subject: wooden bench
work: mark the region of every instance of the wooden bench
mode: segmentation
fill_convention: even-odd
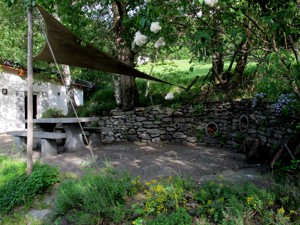
[[[41,157],[53,156],[57,155],[57,145],[56,140],[58,140],[66,138],[66,133],[46,132],[39,131],[35,131],[34,133],[33,131],[33,137],[41,139]],[[21,131],[11,131],[6,133],[6,134],[11,135],[15,137],[15,143],[18,147],[22,147],[26,145],[27,137],[27,133],[26,129]]]
[[[101,128],[97,127],[83,127],[85,135],[89,138],[88,139],[89,143],[92,148],[97,148],[102,146],[102,132]]]

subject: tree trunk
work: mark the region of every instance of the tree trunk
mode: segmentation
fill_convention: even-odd
[[[249,22],[249,24],[246,33],[246,40],[242,41],[242,42],[239,47],[238,52],[238,57],[236,62],[237,62],[234,73],[235,76],[238,76],[238,80],[240,84],[241,83],[243,82],[243,77],[244,71],[246,66],[250,48],[251,25]]]
[[[28,42],[27,63],[27,74],[28,78],[27,85],[27,101],[28,99],[27,106],[27,127],[28,131],[27,132],[27,175],[30,175],[32,171],[33,165],[32,153],[33,149],[33,26],[32,9],[32,5],[31,1],[29,2],[28,3],[27,9],[28,25]]]
[[[116,103],[119,107],[120,106],[122,102],[121,95],[120,79],[120,76],[118,75],[114,75],[113,78],[114,87],[115,91],[114,91],[115,93],[115,97]]]
[[[121,90],[122,102],[122,106],[124,110],[131,110],[137,105],[138,99],[138,95],[135,81],[135,77],[123,76],[121,76]],[[120,47],[120,49],[118,59],[122,62],[133,67],[134,63],[134,55],[132,51],[127,47]]]
[[[117,50],[118,54],[118,59],[122,62],[130,66],[134,67],[134,54],[131,48],[131,43],[127,43],[125,39],[124,41],[123,35],[125,31],[123,25],[123,18],[127,16],[126,3],[121,3],[121,1],[114,0],[112,3],[113,19],[113,28],[115,35],[115,46]],[[131,110],[137,104],[138,100],[138,94],[134,77],[125,76],[121,76],[121,86],[122,106],[124,110]]]
[[[219,17],[219,13],[217,9],[215,9],[212,16],[213,20],[213,28],[214,28],[211,41],[212,55],[212,66],[213,70],[212,72],[215,79],[215,82],[218,83],[220,79],[220,75],[222,75],[224,69],[223,50],[223,43],[222,38],[223,40],[222,34],[220,31],[221,27],[220,26],[221,23]]]
[[[67,104],[68,114],[72,112],[73,112],[73,105],[75,109],[77,105],[76,104],[74,96],[74,90],[72,86],[72,81],[71,77],[70,68],[68,65],[62,65],[62,67],[64,78],[65,84],[66,86],[66,90],[68,98]]]

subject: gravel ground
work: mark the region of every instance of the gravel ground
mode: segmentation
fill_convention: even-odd
[[[259,183],[267,181],[262,174],[263,167],[250,165],[245,162],[245,155],[241,154],[225,149],[202,146],[192,147],[181,145],[153,145],[138,143],[114,143],[105,145],[100,148],[92,150],[96,158],[93,158],[89,150],[85,148],[81,151],[70,153],[61,153],[54,157],[48,157],[41,160],[46,163],[53,165],[58,166],[62,172],[70,172],[81,175],[84,167],[96,159],[97,163],[100,167],[104,167],[108,164],[126,171],[134,175],[140,176],[143,181],[165,177],[171,175],[179,175],[185,177],[191,177],[199,182],[209,179],[213,179],[217,175],[222,174],[225,180],[232,182],[238,181],[247,182],[247,181]],[[4,134],[0,134],[0,154],[11,154],[23,156],[14,146],[12,137]],[[34,150],[34,160],[40,160],[40,152]]]

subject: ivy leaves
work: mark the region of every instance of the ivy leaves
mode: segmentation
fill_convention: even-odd
[[[6,5],[7,3],[7,6],[11,7],[13,5],[18,3],[18,0],[2,0]],[[35,4],[36,4],[34,0],[24,0],[24,4],[27,6],[32,5],[30,6],[35,6]]]

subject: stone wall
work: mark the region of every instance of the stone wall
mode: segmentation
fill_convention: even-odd
[[[135,141],[157,143],[180,143],[188,145],[196,145],[202,143],[214,146],[220,146],[238,149],[241,149],[242,143],[247,139],[258,139],[264,144],[270,147],[278,143],[279,140],[293,131],[289,127],[293,118],[284,117],[275,114],[271,106],[265,104],[261,106],[251,107],[251,102],[247,101],[233,102],[235,103],[221,102],[207,103],[202,109],[201,106],[188,106],[174,110],[165,107],[155,106],[144,108],[136,108],[132,111],[125,112],[117,110],[112,110],[110,116],[102,117],[99,122],[99,124],[103,131],[103,142],[106,143],[124,141]]]

